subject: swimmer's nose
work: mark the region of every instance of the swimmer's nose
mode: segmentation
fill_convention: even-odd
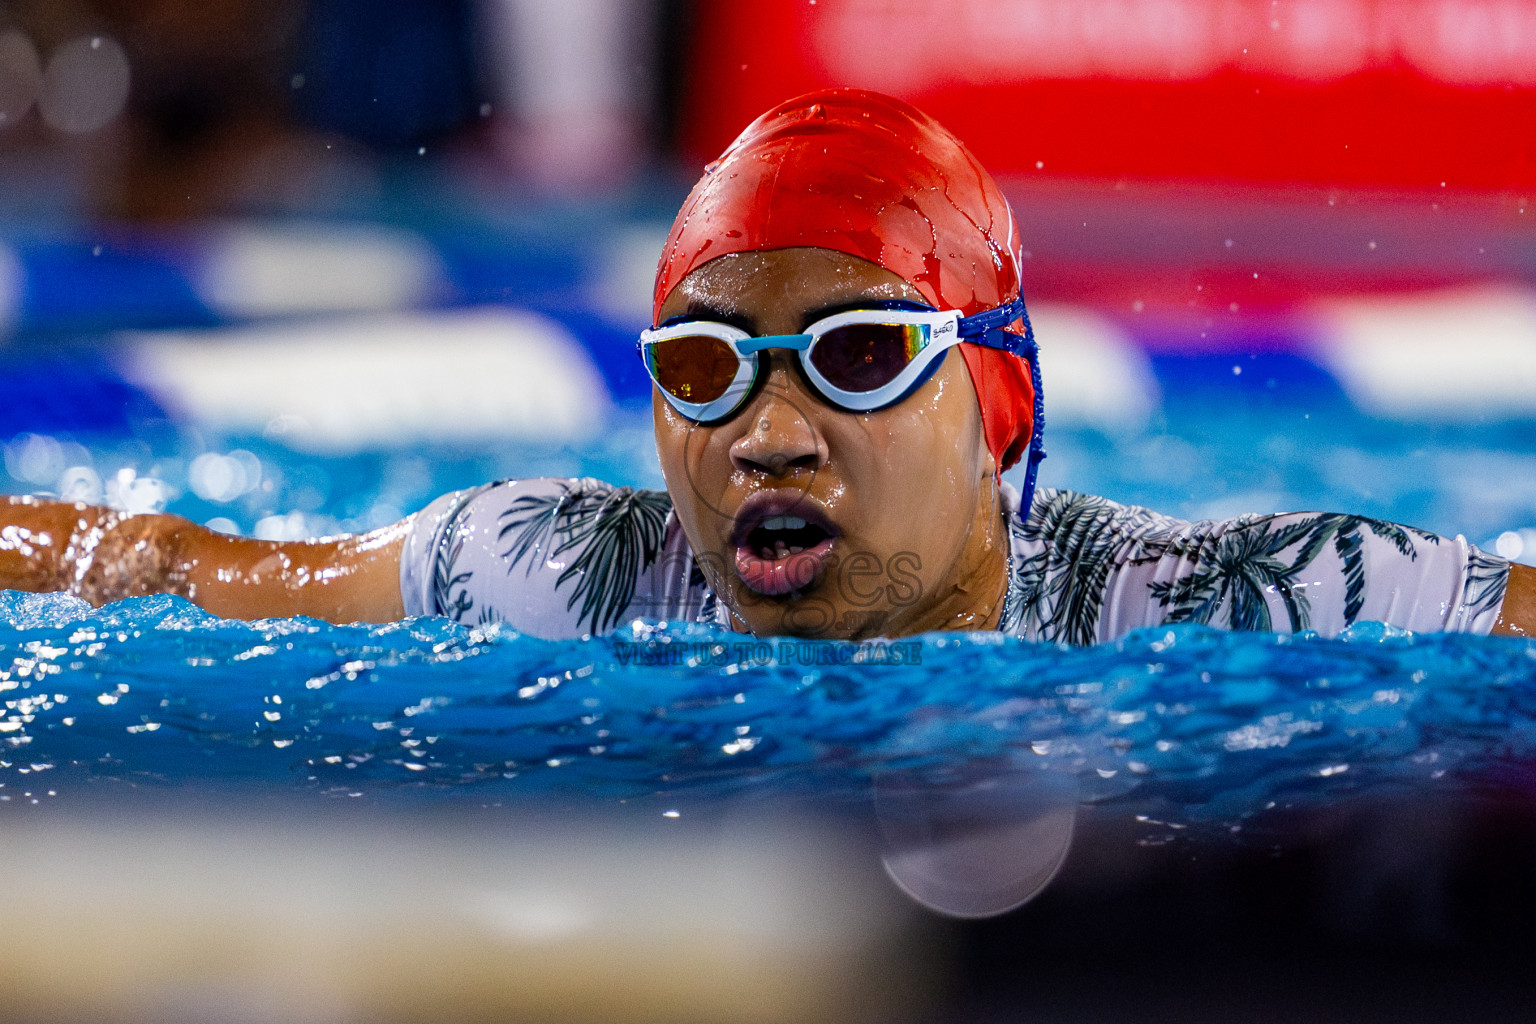
[[[775,383],[771,382],[758,400],[744,414],[744,433],[730,446],[730,457],[735,468],[779,477],[800,470],[816,471],[826,462],[828,454],[825,442],[814,425]]]

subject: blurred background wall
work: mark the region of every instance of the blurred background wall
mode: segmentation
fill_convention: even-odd
[[[1536,182],[1529,127],[1536,118],[1536,9],[1523,0],[768,0],[749,5],[693,0],[380,0],[210,0],[9,0],[0,7],[0,139],[12,177],[47,166],[55,190],[74,187],[72,209],[84,216],[142,221],[302,204],[328,163],[375,164],[428,147],[431,160],[473,160],[534,185],[591,193],[658,166],[682,174],[719,151],[747,121],[777,101],[819,85],[856,85],[889,91],[921,105],[963,138],[995,173],[1035,180],[1096,180],[1306,188],[1505,193],[1516,200]]]
[[[347,188],[346,176],[430,146],[433,159],[478,158],[538,184],[583,189],[611,185],[666,148],[655,56],[663,13],[650,3],[543,3],[524,0],[276,0],[272,3],[103,0],[22,1],[0,7],[5,42],[0,54],[0,118],[5,152],[15,175],[46,166],[69,172],[54,188],[71,190],[67,207],[85,218],[146,222],[278,209],[302,209]]]
[[[1157,314],[1290,304],[1322,294],[1531,277],[1527,203],[1536,181],[1536,6],[1524,0],[769,0],[750,4],[687,0],[272,0],[6,0],[0,13],[0,222],[63,231],[77,226],[186,225],[228,216],[351,216],[399,223],[428,205],[482,222],[553,199],[623,202],[630,219],[661,220],[698,169],[767,106],[815,86],[858,85],[893,92],[927,109],[966,141],[1015,196],[1033,261],[1030,292]]]
[[[386,223],[424,237],[448,271],[441,287],[411,294],[440,304],[512,299],[606,313],[628,333],[645,314],[643,281],[661,230],[699,168],[764,108],[812,87],[845,84],[886,90],[917,103],[955,131],[1006,185],[1025,228],[1030,298],[1080,303],[1109,315],[1144,348],[1244,347],[1296,310],[1330,321],[1327,337],[1353,331],[1318,299],[1486,283],[1529,283],[1533,270],[1530,198],[1536,179],[1536,4],[1523,0],[770,0],[743,5],[712,0],[7,0],[0,4],[0,241],[7,240],[0,331],[38,336],[86,327],[187,325],[228,319],[199,293],[103,304],[108,294],[141,292],[150,267],[199,259],[133,244],[135,286],[101,271],[86,281],[56,277],[67,258],[37,256],[33,243],[189,239],[230,220]],[[85,288],[80,302],[50,298]]]

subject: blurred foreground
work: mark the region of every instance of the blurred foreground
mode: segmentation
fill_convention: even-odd
[[[882,884],[874,862],[824,820],[762,815],[701,822],[613,811],[600,818],[521,807],[517,811],[290,806],[262,795],[201,799],[148,793],[7,823],[0,835],[0,873],[9,880],[0,957],[1,1019],[20,1021],[224,1022],[589,1021],[875,1021],[913,1019],[931,997],[936,961],[916,944],[925,930]]]
[[[1087,814],[1075,853],[1050,891],[1021,911],[989,923],[942,922],[894,904],[855,830],[801,818],[647,824],[484,811],[469,817],[418,811],[403,817],[332,806],[321,817],[259,800],[239,806],[149,799],[3,829],[0,868],[9,880],[0,972],[7,992],[0,1019],[35,1024],[67,1021],[363,1024],[424,1021],[919,1021],[940,1024],[1151,1022],[1525,1022],[1536,988],[1529,973],[1536,829],[1529,804],[1481,800],[1428,803],[1408,798],[1277,818],[1273,846],[1149,841],[1147,825]]]

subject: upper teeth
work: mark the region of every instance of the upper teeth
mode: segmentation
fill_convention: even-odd
[[[765,519],[760,525],[762,529],[773,531],[775,530],[804,529],[808,523],[802,518],[790,516],[777,516]]]

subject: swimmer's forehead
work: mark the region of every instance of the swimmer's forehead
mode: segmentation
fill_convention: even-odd
[[[691,272],[670,295],[659,312],[659,322],[680,318],[717,320],[751,331],[765,314],[772,313],[798,318],[802,327],[839,312],[891,303],[931,306],[924,294],[895,273],[859,257],[829,249],[797,248],[791,249],[734,253],[716,258]]]

